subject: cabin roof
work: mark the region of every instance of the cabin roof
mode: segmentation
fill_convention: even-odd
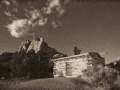
[[[90,53],[84,53],[82,54],[74,55],[66,57],[65,57],[54,59],[50,60],[54,62],[55,61],[59,61],[65,59],[77,57],[85,55],[88,55]]]

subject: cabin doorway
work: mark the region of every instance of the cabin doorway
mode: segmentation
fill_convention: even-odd
[[[66,75],[68,76],[72,76],[72,62],[66,62]]]

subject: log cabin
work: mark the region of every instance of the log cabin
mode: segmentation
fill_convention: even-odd
[[[83,70],[84,70],[90,67],[94,67],[100,65],[104,66],[105,64],[105,59],[102,57],[100,56],[107,53],[101,53],[91,52],[87,52],[89,53],[85,53],[71,56],[61,58],[55,59],[50,60],[54,63],[53,72],[54,77],[77,77],[83,75]]]

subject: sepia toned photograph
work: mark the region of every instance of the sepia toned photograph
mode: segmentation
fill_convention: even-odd
[[[0,0],[0,90],[120,90],[120,0]]]

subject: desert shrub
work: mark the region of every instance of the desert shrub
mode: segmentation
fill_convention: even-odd
[[[120,90],[120,75],[118,71],[112,68],[99,66],[97,67],[92,67],[87,69],[83,71],[83,76],[79,76],[78,78],[75,79],[74,77],[71,81],[76,85],[77,90],[78,89],[83,90]]]
[[[120,74],[117,78],[117,79],[114,84],[114,85],[111,86],[111,90],[120,90]]]
[[[94,86],[93,90],[94,90],[95,87],[95,90],[111,90],[111,89],[115,84],[116,86],[115,82],[118,80],[119,72],[112,68],[105,67],[99,66],[97,67],[92,67],[84,71],[83,70],[84,75],[84,79],[88,82],[92,84]]]

